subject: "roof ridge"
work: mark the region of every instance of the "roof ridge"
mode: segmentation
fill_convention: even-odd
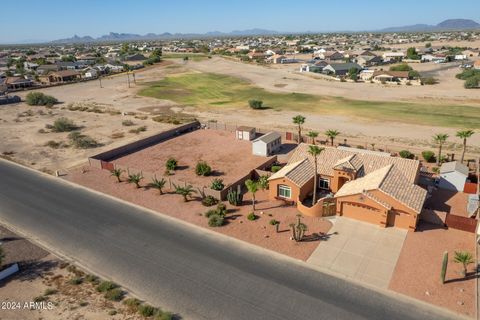
[[[389,168],[385,174],[382,178],[378,186],[378,188],[382,188],[381,187],[385,181],[387,176],[389,175],[394,165],[392,164],[390,164],[386,166],[383,168],[378,170],[381,170],[387,167],[389,167]]]

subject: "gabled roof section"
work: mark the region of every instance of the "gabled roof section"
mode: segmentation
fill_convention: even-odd
[[[335,197],[339,197],[357,194],[362,193],[380,188],[383,181],[388,174],[392,167],[392,165],[388,165],[369,174],[361,178],[345,183],[335,195]]]
[[[440,169],[440,173],[442,174],[456,171],[468,176],[469,170],[467,166],[458,161],[451,161],[453,162],[443,163]]]
[[[281,140],[281,134],[277,132],[273,131],[271,131],[256,139],[252,142],[256,142],[261,141],[267,144],[272,142],[280,138]]]
[[[271,176],[268,180],[275,180],[281,178],[286,178],[299,187],[301,187],[306,184],[309,180],[313,178],[314,174],[314,169],[312,165],[308,159],[304,159],[304,160],[289,164]]]
[[[341,159],[335,164],[333,168],[339,170],[343,170],[348,169],[352,170],[357,171],[362,167],[362,163],[361,162],[355,154],[351,154],[353,155],[350,155],[345,158]]]

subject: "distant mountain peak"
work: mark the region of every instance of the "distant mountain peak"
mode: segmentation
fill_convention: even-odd
[[[386,32],[410,32],[431,31],[462,30],[467,30],[480,29],[480,24],[472,20],[468,19],[450,19],[443,21],[436,25],[421,24],[409,25],[409,26],[391,27],[382,29],[379,31]]]

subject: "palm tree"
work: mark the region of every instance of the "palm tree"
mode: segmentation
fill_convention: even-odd
[[[316,202],[317,180],[318,178],[317,159],[318,155],[325,149],[317,146],[311,145],[313,146],[309,146],[309,151],[308,151],[314,158],[314,188],[312,202],[312,207]]]
[[[462,274],[465,278],[466,277],[467,271],[467,266],[470,264],[474,263],[474,260],[472,254],[466,251],[461,251],[459,252],[455,251],[454,262],[457,263],[462,264],[463,267]]]
[[[331,129],[330,129],[326,131],[325,134],[329,139],[330,137],[331,144],[333,147],[334,141],[334,140],[340,133],[339,131]]]
[[[185,185],[184,187],[173,184],[175,188],[175,192],[183,196],[184,202],[187,202],[189,196],[190,198],[193,193],[196,193],[196,191],[194,190],[192,185]]]
[[[166,182],[167,181],[163,178],[159,180],[156,177],[152,178],[152,182],[148,185],[159,190],[159,192],[162,196],[163,193],[163,190],[162,190],[165,186]]]
[[[460,130],[462,131],[457,131],[456,136],[459,138],[463,139],[463,149],[461,158],[461,162],[463,163],[466,150],[467,146],[467,139],[471,137],[474,133],[474,131],[472,130]]]
[[[433,141],[439,145],[438,157],[437,160],[437,165],[439,165],[441,161],[441,154],[443,145],[449,137],[448,134],[444,134],[440,133],[433,136]]]
[[[128,176],[127,182],[130,183],[134,183],[136,186],[136,188],[140,188],[141,187],[139,183],[144,178],[142,173],[132,174],[129,173]]]
[[[302,126],[305,122],[305,117],[301,115],[296,115],[298,116],[293,117],[293,123],[297,125],[298,127],[298,144],[300,144],[302,140],[302,134],[301,136]]]
[[[319,134],[318,132],[314,131],[309,131],[307,134],[307,136],[311,138],[312,140],[312,144],[315,145],[315,138],[317,138]]]
[[[248,191],[252,193],[252,201],[253,211],[255,211],[255,193],[259,190],[259,186],[258,182],[249,179],[245,181],[245,184],[248,190]]]
[[[121,174],[125,171],[123,170],[118,168],[114,168],[116,169],[111,170],[111,175],[116,177],[119,183],[122,182],[121,179]]]

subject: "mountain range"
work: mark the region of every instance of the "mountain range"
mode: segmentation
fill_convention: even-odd
[[[215,31],[204,33],[171,33],[167,32],[159,34],[149,33],[144,35],[136,34],[111,32],[96,38],[89,36],[81,36],[75,35],[70,38],[55,40],[50,42],[55,44],[70,43],[83,43],[100,42],[123,41],[154,40],[166,40],[184,38],[219,37],[238,36],[272,35],[287,34],[294,34],[291,32],[281,32],[270,30],[254,28],[255,29],[239,30],[228,32]],[[384,28],[380,30],[369,30],[377,32],[420,32],[425,31],[429,32],[438,31],[444,31],[467,30],[480,29],[480,24],[472,20],[464,19],[448,19],[436,25],[420,24],[405,26]],[[319,33],[317,32],[303,32],[306,33]]]

